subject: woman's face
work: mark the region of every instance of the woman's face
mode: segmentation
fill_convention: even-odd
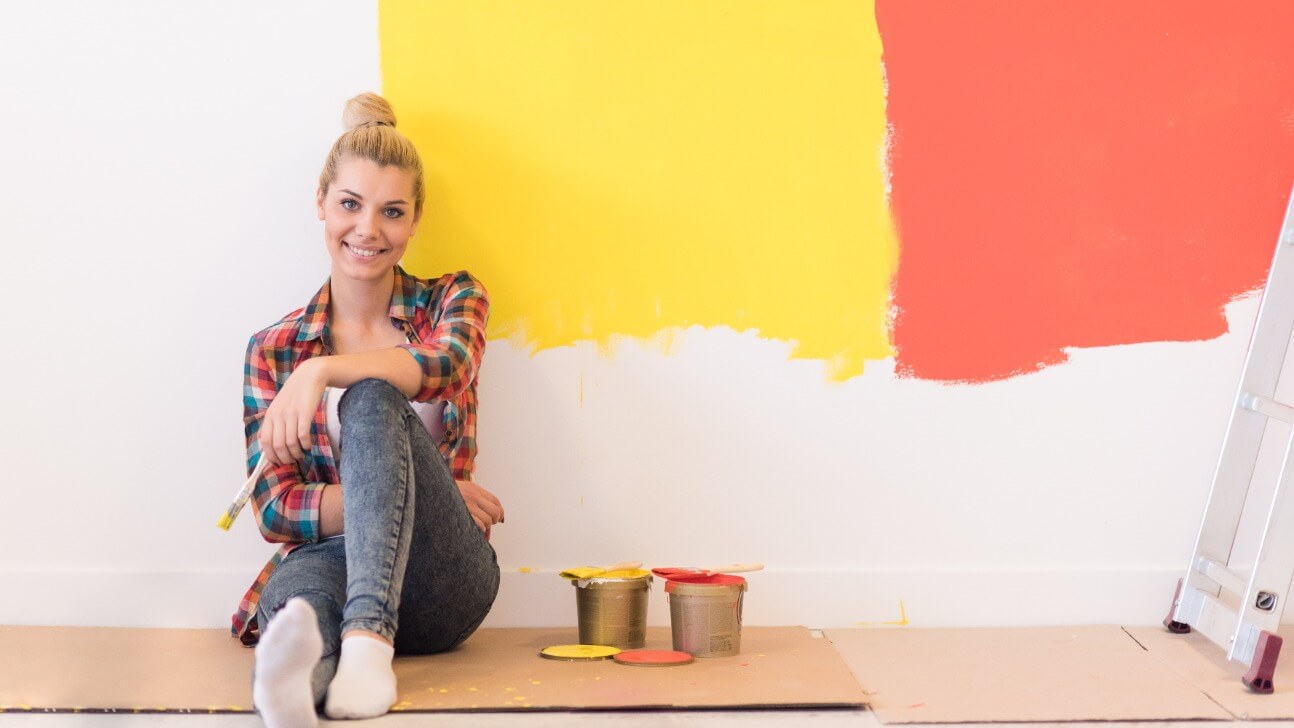
[[[349,156],[342,159],[332,184],[326,194],[321,189],[317,194],[318,218],[324,222],[325,243],[332,261],[333,276],[342,275],[358,280],[377,281],[390,274],[391,267],[399,262],[417,226],[420,215],[414,214],[413,177],[411,172],[392,166],[381,166],[368,159]]]

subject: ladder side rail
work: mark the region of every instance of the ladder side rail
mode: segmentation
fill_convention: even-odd
[[[1249,665],[1252,661],[1259,634],[1263,631],[1277,633],[1291,584],[1294,580],[1294,523],[1291,519],[1290,507],[1294,502],[1287,495],[1294,481],[1294,433],[1287,445],[1277,485],[1269,508],[1256,562],[1246,592],[1240,605],[1238,626],[1229,651],[1229,658]]]
[[[1292,192],[1287,208],[1251,337],[1250,344],[1198,534],[1195,549],[1185,576],[1181,603],[1174,611],[1174,619],[1189,624],[1198,619],[1201,602],[1193,592],[1218,594],[1219,585],[1195,568],[1204,560],[1225,565],[1229,563],[1267,421],[1266,415],[1245,408],[1250,395],[1273,399],[1294,328],[1294,251],[1287,250],[1294,242],[1294,196]]]

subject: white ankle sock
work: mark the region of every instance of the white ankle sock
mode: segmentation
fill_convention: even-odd
[[[312,672],[321,658],[323,646],[315,611],[303,598],[291,598],[276,614],[264,631],[255,649],[255,677],[253,689],[253,701],[268,728],[315,728],[318,722],[311,685]]]
[[[392,668],[394,648],[375,638],[359,635],[351,635],[342,640],[340,660],[336,674],[329,686],[325,703],[325,714],[332,719],[370,718],[385,714],[397,700],[396,678]]]

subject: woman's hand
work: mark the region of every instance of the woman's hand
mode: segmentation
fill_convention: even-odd
[[[488,490],[471,480],[456,480],[458,487],[470,514],[476,524],[483,532],[487,533],[492,525],[504,522],[504,510],[498,498]]]
[[[326,380],[323,374],[322,357],[315,357],[299,364],[279,391],[266,411],[258,435],[263,457],[269,457],[269,465],[278,465],[302,460],[313,445],[311,426],[326,387]]]

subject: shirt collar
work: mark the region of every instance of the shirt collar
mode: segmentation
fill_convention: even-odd
[[[404,271],[400,266],[395,265],[395,281],[389,314],[392,319],[406,322],[411,325],[415,322],[415,315],[418,309],[417,303],[418,295],[418,280]]]
[[[395,280],[389,312],[391,319],[405,322],[411,326],[415,321],[417,291],[415,278],[406,273],[400,266],[395,265]],[[330,277],[310,301],[305,310],[300,331],[297,338],[298,341],[308,341],[322,337],[328,332],[328,307],[330,299]]]

